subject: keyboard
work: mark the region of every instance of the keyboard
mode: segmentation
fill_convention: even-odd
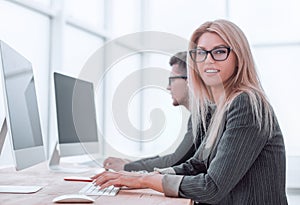
[[[114,196],[119,192],[120,188],[118,187],[111,186],[104,189],[99,189],[99,186],[95,185],[92,183],[88,183],[87,185],[82,188],[79,192],[81,194],[87,195],[90,196],[102,196],[100,195],[107,196]]]

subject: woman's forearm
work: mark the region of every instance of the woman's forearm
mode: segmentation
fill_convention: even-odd
[[[140,183],[141,183],[143,187],[147,187],[163,193],[164,192],[162,184],[162,180],[164,175],[154,172],[147,174],[141,177],[140,179]]]

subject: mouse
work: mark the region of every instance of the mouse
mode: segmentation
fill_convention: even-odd
[[[68,194],[66,195],[62,195],[55,198],[54,198],[52,202],[57,203],[93,203],[95,200],[92,198],[88,196],[81,194]]]

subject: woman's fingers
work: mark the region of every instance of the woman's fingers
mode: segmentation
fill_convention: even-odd
[[[130,188],[145,188],[141,183],[140,179],[145,175],[139,173],[125,172],[127,171],[118,172],[112,172],[106,171],[104,172],[93,177],[92,176],[93,182],[93,183],[101,187],[101,189],[112,185],[121,187],[122,186],[126,186]]]
[[[97,185],[102,187],[105,183],[107,183],[112,180],[117,179],[119,177],[119,173],[106,171],[93,177],[92,179],[94,179],[93,183],[95,183]],[[112,185],[114,184],[109,184]]]

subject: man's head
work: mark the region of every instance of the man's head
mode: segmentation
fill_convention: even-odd
[[[180,52],[175,54],[175,55],[171,57],[169,63],[172,68],[171,73],[169,79],[169,84],[167,88],[170,92],[172,96],[174,106],[182,105],[186,107],[187,109],[189,108],[189,104],[188,100],[189,96],[187,81],[187,67],[186,62],[187,52]]]

